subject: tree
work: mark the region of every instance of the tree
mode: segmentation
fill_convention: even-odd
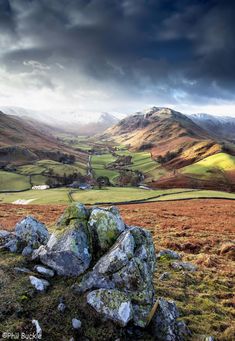
[[[108,177],[106,176],[101,176],[97,178],[96,181],[98,185],[99,190],[100,189],[105,186],[110,186],[110,181]]]

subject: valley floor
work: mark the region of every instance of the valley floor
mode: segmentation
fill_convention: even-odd
[[[156,295],[175,300],[181,311],[183,319],[187,321],[193,335],[192,340],[202,340],[199,335],[209,335],[214,336],[216,340],[227,341],[235,339],[235,327],[233,323],[235,316],[235,303],[233,293],[235,275],[234,271],[235,251],[233,242],[235,238],[235,201],[229,200],[210,199],[198,200],[191,200],[124,205],[119,207],[126,224],[139,225],[150,230],[154,239],[156,251],[165,248],[169,248],[181,252],[184,260],[188,260],[198,266],[198,270],[192,273],[188,272],[174,271],[171,267],[171,261],[163,257],[158,260],[155,278]],[[0,229],[12,229],[17,221],[26,215],[32,215],[43,222],[52,229],[53,225],[64,210],[65,205],[22,205],[0,204]],[[160,281],[158,276],[167,271],[170,275],[170,280]],[[4,260],[0,264],[0,268]],[[101,338],[98,340],[106,340]]]

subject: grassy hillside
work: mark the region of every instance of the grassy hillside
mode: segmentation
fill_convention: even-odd
[[[182,174],[189,174],[198,177],[210,178],[211,177],[217,173],[230,171],[235,170],[235,157],[225,153],[220,153],[213,155],[206,158],[200,161],[188,166],[181,169]]]
[[[13,173],[12,172],[0,171],[0,191],[16,191],[25,190],[31,188],[29,181],[29,178],[26,176]]]

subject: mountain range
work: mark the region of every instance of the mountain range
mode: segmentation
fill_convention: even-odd
[[[31,110],[23,108],[17,107],[0,107],[0,110],[7,115],[16,116],[23,118],[32,120],[33,119],[37,121],[47,125],[54,129],[58,130],[62,132],[69,133],[77,135],[93,135],[102,132],[106,129],[115,124],[120,120],[116,115],[104,112],[75,111],[69,111],[65,112],[61,111],[41,111]]]
[[[226,116],[216,116],[203,113],[198,113],[200,114],[196,114],[188,116],[191,120],[204,129],[212,136],[216,138],[220,138],[228,140],[235,141],[235,119],[234,117]]]

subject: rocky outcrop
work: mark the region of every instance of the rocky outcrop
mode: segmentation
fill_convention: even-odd
[[[82,296],[87,302],[102,319],[108,319],[122,327],[138,329],[147,327],[152,316],[151,327],[156,340],[164,341],[183,340],[187,330],[186,324],[177,321],[179,314],[174,302],[168,302],[161,298],[156,302],[153,280],[156,262],[156,256],[153,241],[150,232],[140,227],[125,225],[117,209],[113,207],[107,209],[95,207],[87,210],[82,204],[77,203],[68,207],[58,222],[48,241],[49,234],[45,226],[30,217],[24,219],[21,223],[17,224],[16,234],[9,234],[1,231],[0,238],[12,243],[10,247],[23,252],[27,256],[36,246],[40,246],[33,252],[32,259],[39,261],[31,267],[38,274],[40,278],[30,275],[29,280],[36,290],[44,293],[50,286],[49,280],[56,275],[72,277],[77,277],[77,282],[73,285],[73,289],[78,298]],[[188,264],[178,261],[182,257],[172,250],[164,250],[159,253],[157,258],[165,257],[175,260],[175,269],[191,269]],[[77,330],[81,328],[81,321],[74,318],[72,322],[73,329]],[[62,299],[57,309],[62,315],[67,307]],[[164,273],[159,280],[169,280],[169,273]],[[23,273],[32,271],[27,269],[19,269]]]
[[[40,259],[41,262],[55,270],[59,275],[72,276],[77,276],[85,272],[89,267],[92,259],[96,259],[108,249],[115,241],[125,228],[125,225],[117,209],[113,208],[107,209],[95,208],[88,210],[82,205],[78,203],[68,207],[58,222],[56,230],[51,236],[46,246],[38,249],[33,255],[33,259]]]
[[[38,248],[41,245],[45,245],[48,241],[49,237],[49,233],[45,225],[35,219],[35,218],[28,216],[18,223],[16,224],[14,233],[10,233],[6,231],[1,231],[0,237],[2,241],[2,248],[9,250],[11,252],[22,252],[23,256],[28,256],[32,254],[33,250]]]
[[[154,302],[153,275],[155,267],[155,252],[151,235],[148,231],[137,227],[130,227],[123,232],[109,251],[100,259],[89,273],[83,276],[81,283],[74,289],[79,293],[94,289],[117,289],[120,294],[125,293],[131,303],[133,312],[133,318],[135,325],[143,327],[146,325],[148,316]]]

